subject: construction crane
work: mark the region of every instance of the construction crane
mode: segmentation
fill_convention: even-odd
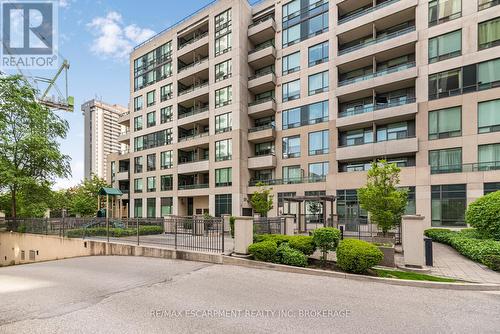
[[[61,110],[70,112],[74,112],[74,97],[68,95],[68,77],[67,72],[70,67],[69,62],[65,59],[61,65],[53,78],[38,77],[34,77],[34,81],[37,83],[39,82],[46,83],[47,86],[40,97],[38,98],[38,102],[52,109]],[[64,94],[57,85],[57,80],[64,71]],[[57,96],[49,97],[48,94],[52,89],[55,90],[58,95]]]

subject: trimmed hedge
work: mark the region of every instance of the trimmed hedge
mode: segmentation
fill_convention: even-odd
[[[475,261],[483,264],[496,271],[500,271],[500,242],[492,239],[486,239],[482,238],[482,233],[478,232],[473,229],[465,229],[459,232],[452,231],[448,229],[428,229],[423,233],[434,241],[449,245],[455,249],[461,254]]]
[[[353,273],[365,273],[370,268],[381,263],[383,259],[383,254],[377,246],[362,240],[352,239],[346,239],[341,241],[336,251],[337,257],[337,264],[342,270]]]
[[[77,238],[85,236],[107,236],[107,227],[96,227],[84,229],[83,228],[77,229],[71,229],[66,232],[66,236],[72,238]],[[137,235],[137,228],[109,228],[109,237],[121,237],[132,236]],[[163,233],[163,226],[139,226],[139,235],[154,235]]]
[[[316,249],[316,245],[315,245],[311,236],[303,236],[301,235],[293,236],[277,234],[263,234],[261,235],[255,235],[254,242],[259,242],[271,240],[275,242],[279,247],[283,243],[288,243],[290,247],[299,251],[308,256],[313,254]]]
[[[248,248],[249,253],[257,260],[259,261],[272,262],[276,262],[277,245],[275,241],[271,240],[263,241],[251,244]]]
[[[307,256],[301,252],[291,247],[290,247],[288,243],[282,243],[277,250],[277,262],[282,264],[301,267],[306,267],[308,263]]]
[[[471,226],[477,229],[479,233],[486,237],[495,239],[496,240],[500,240],[500,191],[496,191],[479,198],[469,205],[465,215],[465,221]]]

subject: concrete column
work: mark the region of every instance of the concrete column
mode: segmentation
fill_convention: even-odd
[[[418,215],[406,215],[402,217],[402,241],[404,256],[404,262],[405,266],[423,267],[425,265],[424,234],[425,227],[424,222],[425,217]]]
[[[235,230],[234,245],[234,249],[235,253],[244,255],[248,254],[248,246],[253,243],[253,217],[235,217]]]
[[[295,233],[295,219],[293,215],[286,215],[284,216],[285,224],[284,234],[289,235],[294,235]]]
[[[223,231],[225,232],[229,232],[230,230],[230,224],[229,220],[231,216],[231,215],[224,214],[223,216],[222,214],[223,222]]]

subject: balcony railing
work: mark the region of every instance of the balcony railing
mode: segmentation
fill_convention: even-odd
[[[191,86],[186,89],[182,90],[179,91],[178,96],[181,96],[189,93],[204,87],[208,86],[208,81],[203,83]]]
[[[255,49],[249,51],[248,53],[251,54],[264,49],[268,47],[275,47],[274,41],[273,40],[269,40],[256,46]]]
[[[339,148],[351,147],[356,146],[368,144],[373,144],[391,141],[406,139],[415,138],[415,135],[409,135],[407,130],[402,130],[404,131],[395,132],[397,133],[396,138],[392,138],[384,140],[366,142],[365,143],[364,138],[358,138],[354,139],[354,142],[350,143],[339,144]]]
[[[181,119],[187,117],[205,112],[209,110],[209,107],[207,106],[205,107],[197,108],[181,113],[178,114],[178,119]]]
[[[208,62],[209,57],[205,57],[186,66],[179,69],[178,72],[179,73],[180,73],[186,70],[194,67],[198,65],[203,63]]]
[[[326,122],[329,120],[328,116],[323,117],[308,120],[304,120],[299,122],[287,124],[283,124],[282,127],[283,130],[295,128],[302,126],[304,126],[322,123],[322,122]]]
[[[431,100],[460,95],[473,92],[489,89],[493,88],[500,87],[500,81],[495,81],[488,83],[478,83],[474,85],[467,86],[449,90],[437,93],[429,93],[429,99]]]
[[[491,0],[491,1],[483,3],[481,3],[478,5],[478,9],[479,11],[495,6],[500,4],[500,0]]]
[[[268,123],[270,124],[267,124],[250,128],[248,130],[249,133],[251,133],[265,130],[270,129],[274,129],[275,127],[276,126],[272,123]]]
[[[272,97],[266,97],[268,98],[259,99],[251,102],[250,101],[248,105],[249,107],[263,103],[271,101],[275,102],[275,99]]]
[[[415,26],[411,26],[406,28],[405,28],[388,34],[381,37],[376,38],[363,43],[339,50],[337,54],[342,55],[352,52],[366,47],[372,45],[380,43],[387,40],[392,39],[411,32],[415,30]]]
[[[362,76],[357,77],[344,80],[339,82],[338,87],[343,86],[367,80],[378,77],[397,72],[412,68],[416,66],[415,62],[410,62],[408,63],[402,64],[379,71]]]
[[[178,142],[182,142],[187,141],[193,139],[205,137],[209,135],[209,132],[207,131],[202,133],[179,137]]]
[[[493,171],[500,170],[500,161],[496,161],[492,162],[488,162],[474,163],[454,165],[435,166],[431,166],[431,174],[442,174],[451,173],[472,172],[476,172]]]
[[[339,17],[338,23],[339,25],[365,15],[372,12],[389,5],[397,2],[401,0],[390,0],[385,2],[384,2],[375,6],[364,9],[365,10],[358,11],[354,13],[349,13],[340,18]]]
[[[270,156],[274,156],[275,154],[275,150],[273,149],[262,149],[264,150],[256,151],[254,157]]]
[[[248,80],[252,80],[269,74],[275,74],[275,73],[271,68],[267,69],[257,73],[249,78]]]
[[[255,186],[259,183],[261,183],[265,185],[284,185],[291,184],[310,183],[325,182],[326,180],[326,176],[314,176],[310,177],[292,178],[283,179],[279,179],[259,180],[250,180],[249,185],[250,186]]]
[[[249,29],[260,24],[269,20],[273,20],[274,22],[274,18],[272,16],[268,16],[264,18],[254,22],[248,26]]]
[[[356,115],[375,111],[404,105],[408,104],[415,103],[416,99],[413,97],[405,97],[396,101],[392,101],[387,103],[374,105],[367,105],[359,108],[355,108],[352,110],[343,111],[339,113],[339,117],[343,117],[352,116]]]
[[[178,190],[184,190],[199,189],[208,188],[209,186],[209,184],[205,183],[201,184],[179,184],[178,186]]]
[[[196,36],[189,40],[179,45],[178,50],[180,50],[197,41],[204,38],[204,37],[208,36],[208,31],[200,35]]]
[[[184,158],[181,157],[179,160],[178,165],[184,164],[197,162],[208,161],[208,157],[204,157],[192,159]]]

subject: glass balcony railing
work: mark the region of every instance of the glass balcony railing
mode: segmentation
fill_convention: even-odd
[[[198,65],[203,63],[208,62],[209,57],[205,57],[188,65],[181,68],[179,68],[178,73],[180,73],[186,70],[194,67]]]
[[[182,157],[180,158],[178,163],[179,165],[184,164],[197,162],[208,161],[208,156],[206,157],[197,158],[191,159],[186,157]]]
[[[396,100],[390,101],[387,103],[379,103],[375,105],[372,104],[348,109],[340,112],[339,115],[340,118],[350,116],[371,112],[404,105],[408,104],[415,103],[416,99],[413,97],[402,97]]]
[[[250,180],[249,185],[250,186],[255,186],[259,183],[262,183],[264,185],[282,185],[293,184],[310,183],[325,182],[326,180],[326,175],[324,176],[315,176],[296,178],[279,179],[257,180]]]
[[[205,137],[209,135],[209,131],[201,133],[185,136],[183,136],[179,137],[178,142],[182,142],[187,141],[193,139]]]
[[[271,101],[275,102],[275,99],[272,97],[266,97],[268,98],[259,99],[251,102],[250,101],[248,105],[249,107],[263,103]]]
[[[206,107],[196,108],[191,109],[178,114],[178,119],[181,119],[187,117],[205,112],[209,110],[209,108],[207,105]]]
[[[392,4],[397,2],[401,0],[389,0],[375,6],[367,8],[346,14],[339,18],[338,23],[339,25],[348,22],[372,12]]]
[[[274,17],[270,16],[268,16],[264,18],[254,22],[248,26],[249,29],[262,23],[267,21],[272,20],[274,21]]]
[[[248,80],[252,80],[269,74],[273,74],[274,76],[275,72],[271,69],[267,69],[262,71],[261,71],[250,77],[249,78]]]
[[[270,124],[267,124],[250,128],[248,130],[249,133],[261,131],[269,129],[274,129],[275,127],[276,126],[272,123],[268,123]]]
[[[208,31],[200,35],[196,36],[189,40],[183,43],[179,44],[178,50],[180,50],[190,45],[199,40],[204,38],[204,37],[208,36]]]
[[[256,46],[255,49],[249,51],[249,54],[251,54],[267,48],[270,47],[275,47],[274,40],[270,40]]]
[[[495,171],[500,170],[500,161],[495,161],[493,162],[487,162],[473,163],[452,165],[434,166],[430,166],[431,170],[431,174],[438,174],[455,173],[470,172],[474,172]]]
[[[208,86],[208,81],[206,81],[206,82],[191,86],[183,90],[179,90],[178,95],[179,96],[181,96],[189,93],[204,87]]]
[[[407,130],[404,130],[391,134],[395,134],[397,136],[394,138],[389,138],[385,140],[371,141],[366,141],[365,142],[363,138],[357,138],[353,140],[348,143],[339,144],[339,148],[351,147],[356,146],[368,144],[373,144],[385,142],[398,140],[415,138],[415,135],[409,135]]]
[[[199,189],[208,188],[209,186],[210,185],[206,183],[203,183],[199,184],[179,184],[178,186],[178,190],[184,190]]]
[[[415,62],[411,62],[409,63],[401,64],[397,66],[392,67],[379,71],[365,75],[357,77],[344,80],[339,82],[338,87],[343,86],[363,81],[382,76],[389,74],[394,73],[408,69],[416,66]]]

